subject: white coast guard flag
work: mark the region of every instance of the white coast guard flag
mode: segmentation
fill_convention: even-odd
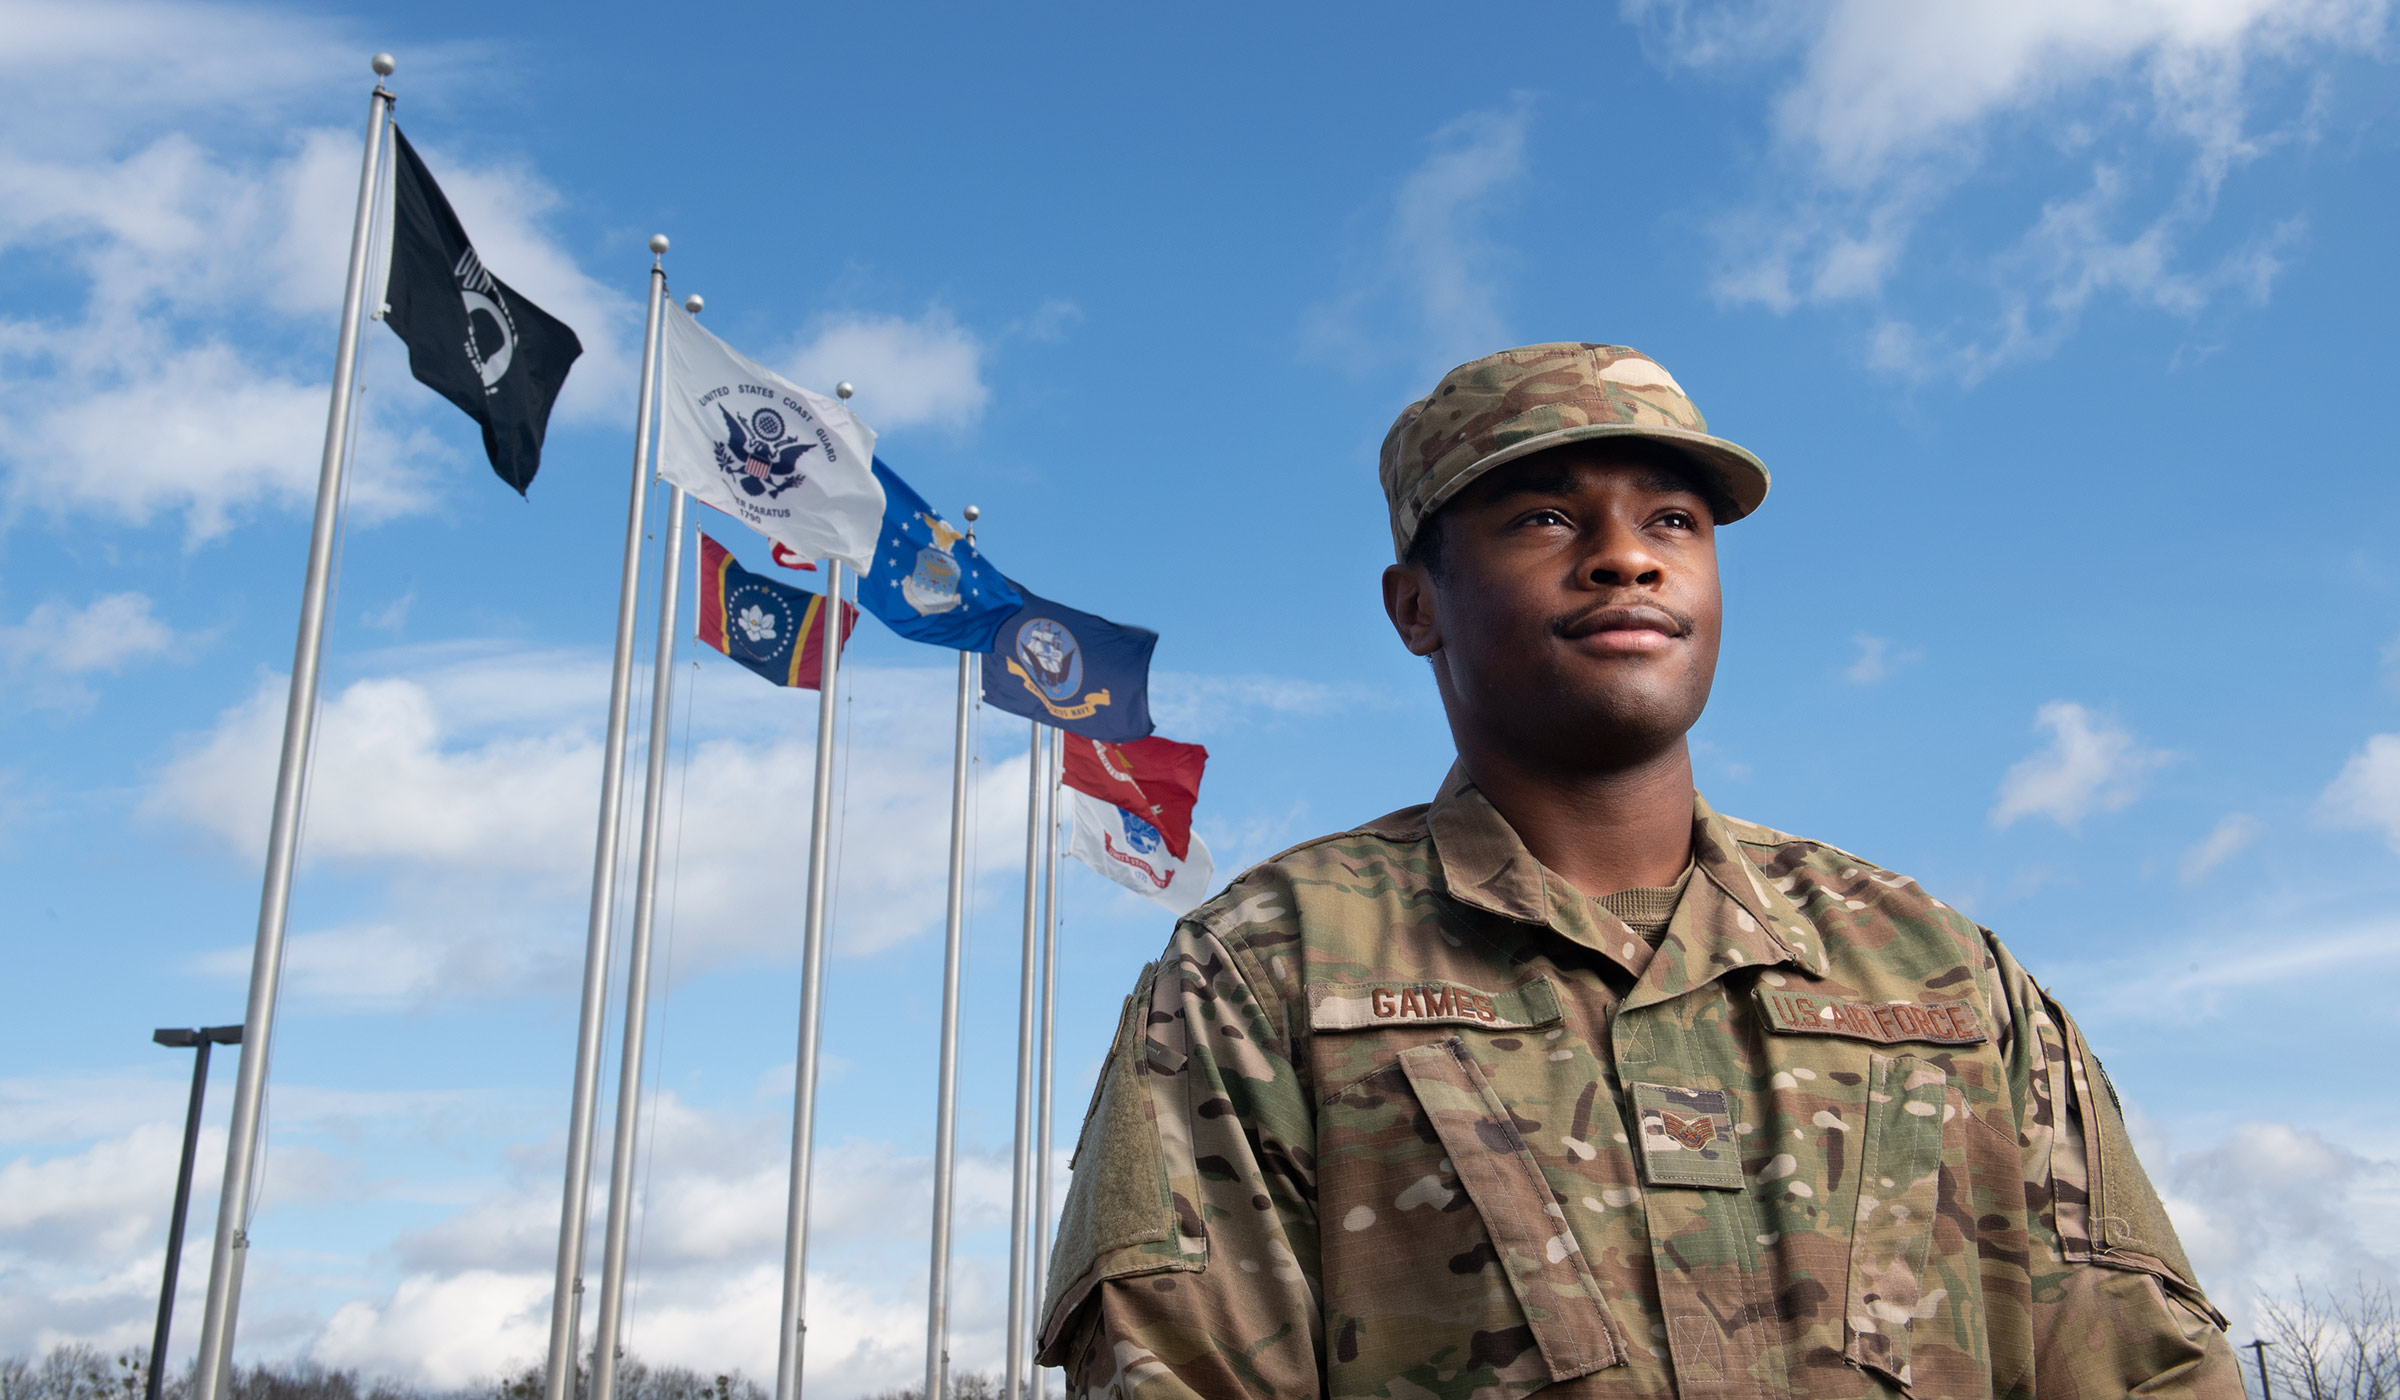
[[[660,474],[672,483],[809,560],[838,559],[862,575],[871,567],[885,508],[884,492],[871,471],[876,434],[838,401],[800,388],[728,347],[679,306],[665,307]]]
[[[1105,801],[1074,789],[1061,789],[1074,821],[1069,853],[1113,881],[1160,902],[1180,916],[1206,901],[1214,871],[1211,855],[1196,831],[1192,836],[1187,857],[1179,861],[1168,852],[1162,834],[1148,822]]]

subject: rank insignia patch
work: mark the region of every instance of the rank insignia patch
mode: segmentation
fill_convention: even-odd
[[[1736,1133],[1731,1096],[1723,1090],[1683,1089],[1637,1082],[1631,1086],[1638,1116],[1645,1179],[1650,1185],[1738,1189],[1744,1185],[1735,1139]]]

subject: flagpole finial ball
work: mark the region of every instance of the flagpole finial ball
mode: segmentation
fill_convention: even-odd
[[[981,512],[978,506],[970,504],[964,508],[963,515],[970,524],[980,519]]]
[[[703,311],[705,303],[703,298],[697,294],[692,294],[685,299],[684,306],[688,312],[696,316]]]
[[[379,52],[371,58],[371,68],[379,77],[391,75],[396,69],[396,60],[389,52]]]
[[[668,237],[663,234],[655,234],[649,239],[648,248],[656,255],[663,255],[670,246]]]
[[[855,390],[854,385],[847,380],[839,382],[836,386],[837,397],[846,400],[854,396]]]

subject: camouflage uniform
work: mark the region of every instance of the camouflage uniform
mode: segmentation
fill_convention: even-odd
[[[1524,1394],[1733,1397],[2242,1395],[2233,1353],[2131,1149],[2114,1091],[2070,1019],[1987,932],[1903,878],[1829,846],[1719,816],[1695,798],[1695,875],[1656,948],[1540,864],[1461,771],[1433,801],[1277,856],[1184,919],[1130,998],[1083,1130],[1046,1298],[1042,1356],[1081,1394],[1120,1396],[1510,1397]]]

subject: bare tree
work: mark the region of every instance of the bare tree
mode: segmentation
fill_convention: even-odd
[[[2299,1284],[2294,1300],[2261,1300],[2259,1337],[2268,1344],[2265,1365],[2279,1395],[2298,1400],[2400,1400],[2400,1318],[2389,1285],[2361,1280],[2346,1290],[2315,1290]]]

